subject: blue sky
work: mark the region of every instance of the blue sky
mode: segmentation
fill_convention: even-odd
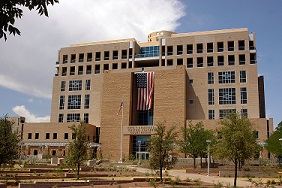
[[[8,41],[0,40],[0,114],[7,114],[11,116],[20,115],[27,116],[29,121],[48,121],[51,108],[52,79],[55,72],[55,63],[57,59],[57,53],[59,49],[73,43],[77,43],[133,37],[141,41],[145,41],[148,33],[159,30],[172,30],[178,33],[236,28],[248,28],[250,32],[256,33],[257,39],[258,73],[265,76],[265,88],[267,117],[273,117],[276,126],[282,119],[280,108],[282,104],[280,96],[282,92],[281,82],[282,58],[282,10],[282,0],[238,0],[234,1],[218,0],[184,0],[180,1],[166,0],[109,0],[105,1],[101,0],[94,1],[88,0],[81,1],[77,0],[60,0],[60,4],[49,8],[49,18],[41,17],[34,12],[24,11],[24,17],[16,23],[22,32],[21,36],[9,36]]]

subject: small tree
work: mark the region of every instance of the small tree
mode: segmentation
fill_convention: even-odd
[[[190,122],[189,121],[188,127],[185,127],[181,129],[181,131],[183,139],[179,141],[180,151],[184,153],[186,154],[184,155],[190,155],[193,157],[194,163],[194,168],[196,168],[196,158],[198,155],[202,157],[206,155],[207,145],[206,140],[211,140],[213,136],[213,133],[209,130],[205,130],[202,122],[199,122],[194,125]],[[201,165],[202,167],[202,162]]]
[[[256,141],[256,138],[253,132],[252,124],[247,117],[242,117],[238,114],[229,114],[226,119],[221,120],[220,122],[222,126],[218,129],[219,137],[216,144],[213,146],[214,155],[218,157],[218,158],[231,160],[235,164],[234,175],[234,187],[236,187],[237,175],[238,169],[238,165],[240,162],[242,163],[246,160],[254,156],[254,154],[258,152],[260,148]]]
[[[170,154],[172,154],[175,142],[176,142],[177,132],[175,132],[175,127],[171,127],[167,132],[164,124],[158,123],[156,126],[155,130],[155,134],[149,139],[148,144],[149,142],[148,150],[150,153],[150,165],[151,169],[157,170],[158,168],[160,175],[160,179],[161,183],[163,181],[162,176],[162,170],[165,168],[171,168],[175,161]]]
[[[282,147],[280,142],[279,139],[282,138],[282,121],[281,121],[276,128],[273,134],[266,140],[266,144],[265,146],[266,150],[272,153],[278,158],[279,158],[279,165],[281,164],[281,160],[280,160],[282,156]]]
[[[85,127],[81,121],[78,125],[73,125],[69,127],[72,131],[75,136],[75,137],[74,141],[69,144],[68,156],[66,160],[69,165],[78,167],[77,168],[77,178],[79,179],[80,166],[87,157],[87,145],[88,141],[87,140],[87,136],[86,132]]]
[[[20,138],[17,132],[13,132],[12,125],[13,127],[13,124],[10,120],[9,122],[8,118],[6,114],[5,116],[0,118],[0,166],[3,164],[11,164],[15,158],[16,159],[18,157],[19,147]]]

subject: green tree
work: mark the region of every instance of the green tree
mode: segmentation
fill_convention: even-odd
[[[171,127],[170,129],[166,131],[166,127],[164,124],[158,123],[156,126],[155,130],[155,134],[151,136],[151,137],[148,141],[149,145],[148,146],[148,150],[150,153],[150,168],[155,170],[159,170],[160,179],[161,183],[163,181],[162,176],[162,170],[166,168],[171,168],[175,162],[171,155],[175,146],[177,136],[177,132],[175,130],[175,126]]]
[[[219,138],[213,148],[213,155],[218,157],[218,158],[231,160],[235,164],[234,173],[234,187],[236,187],[238,168],[239,163],[244,163],[244,161],[253,157],[255,153],[259,152],[260,146],[256,143],[256,138],[253,132],[252,124],[246,116],[242,117],[238,114],[232,113],[233,114],[228,114],[227,119],[220,120],[221,127],[217,130],[219,134]]]
[[[67,159],[66,160],[67,164],[71,165],[72,166],[76,166],[77,170],[77,177],[79,180],[79,174],[81,165],[83,162],[87,157],[87,150],[88,146],[87,135],[84,124],[81,121],[79,124],[75,125],[75,124],[69,127],[72,131],[75,136],[75,137],[74,141],[69,144],[68,155]]]
[[[0,3],[0,26],[1,24],[0,38],[5,38],[3,39],[7,40],[7,34],[5,33],[9,32],[9,34],[20,35],[20,33],[19,29],[14,26],[15,22],[15,20],[22,17],[23,16],[23,12],[22,7],[26,7],[30,10],[36,9],[37,10],[39,15],[44,15],[48,17],[48,13],[47,6],[51,4],[52,5],[59,2],[58,0],[6,0],[1,0]]]
[[[281,137],[282,139],[282,120],[277,126],[275,130],[271,136],[266,140],[266,144],[265,146],[266,150],[274,154],[278,159],[279,157],[279,164],[281,164],[281,160],[280,160],[282,156],[282,146],[279,140]]]
[[[4,115],[6,116],[0,118],[0,166],[3,164],[11,164],[15,158],[16,159],[18,157],[19,149],[19,145],[20,139],[18,133],[12,129],[13,123],[14,122],[9,121],[7,115]]]
[[[205,156],[206,154],[207,149],[207,145],[206,140],[212,140],[213,136],[213,134],[211,130],[205,130],[202,122],[198,122],[194,126],[191,121],[188,124],[188,126],[181,129],[182,136],[182,140],[179,141],[180,151],[184,153],[193,157],[194,163],[194,168],[196,168],[196,157],[200,156],[201,158]],[[202,162],[201,165],[202,167]]]

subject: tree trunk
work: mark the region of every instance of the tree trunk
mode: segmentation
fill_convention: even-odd
[[[77,168],[78,166],[77,171],[77,179],[79,179],[79,175],[80,167],[80,163],[78,163]]]
[[[234,174],[235,172],[234,179],[234,187],[236,187],[237,176],[238,162],[236,158],[234,163],[235,165],[235,171]]]
[[[163,182],[162,175],[162,166],[160,166],[160,182],[162,183]]]
[[[196,159],[194,154],[193,158],[194,162],[194,170],[196,167]]]

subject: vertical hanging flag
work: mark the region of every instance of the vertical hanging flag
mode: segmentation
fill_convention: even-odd
[[[117,112],[117,114],[118,116],[123,107],[123,99],[122,101]]]
[[[154,89],[154,72],[143,72],[141,73],[136,73],[137,81],[137,110],[142,110],[140,111],[148,110],[152,108],[153,95]]]

